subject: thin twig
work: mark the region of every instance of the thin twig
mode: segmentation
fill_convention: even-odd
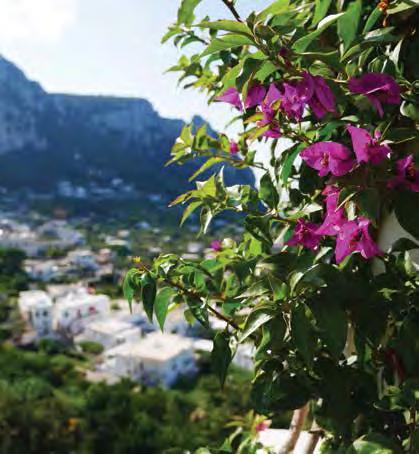
[[[233,15],[237,21],[242,22],[242,20],[239,14],[235,8],[234,4],[232,0],[222,0],[222,1],[230,11]]]

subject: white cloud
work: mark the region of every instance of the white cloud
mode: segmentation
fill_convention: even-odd
[[[0,0],[0,41],[4,43],[19,40],[29,40],[47,42],[54,42],[58,40],[69,26],[75,21],[77,9],[77,0]]]

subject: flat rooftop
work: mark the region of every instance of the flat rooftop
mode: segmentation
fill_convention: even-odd
[[[108,319],[94,321],[88,324],[86,328],[94,331],[106,334],[116,334],[123,331],[134,329],[136,329],[131,323],[125,322],[121,320],[113,319],[110,318]]]
[[[131,357],[158,362],[165,362],[192,348],[192,344],[191,340],[185,338],[174,334],[169,334],[156,332],[148,335],[144,338],[134,343],[129,343],[123,344],[107,351],[107,356],[122,356]]]

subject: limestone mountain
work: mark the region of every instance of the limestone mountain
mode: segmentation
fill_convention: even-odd
[[[30,81],[21,70],[12,63],[0,57],[0,185],[11,190],[26,188],[40,192],[53,191],[61,181],[67,181],[77,185],[96,184],[105,186],[114,179],[119,179],[145,193],[162,194],[165,199],[175,196],[188,187],[187,179],[194,170],[194,165],[163,167],[169,157],[170,150],[184,123],[180,120],[163,118],[153,108],[150,102],[144,99],[103,96],[85,96],[47,93],[37,82]],[[247,170],[227,169],[225,176],[228,183],[248,183],[253,181],[253,174]],[[199,116],[192,121],[197,124],[204,122]]]

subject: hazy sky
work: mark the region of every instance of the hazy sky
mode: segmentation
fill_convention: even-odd
[[[200,114],[220,129],[228,118],[229,108],[219,104],[208,107],[204,97],[191,90],[184,91],[176,87],[176,75],[162,73],[177,60],[178,52],[171,44],[160,46],[160,40],[168,25],[174,21],[179,0],[0,0],[0,52],[21,67],[29,77],[40,82],[47,91],[86,94],[103,94],[137,96],[149,99],[161,115],[189,120],[194,113]],[[200,9],[214,18],[227,17],[229,13],[220,0],[203,0]],[[245,14],[251,8],[261,7],[269,2],[265,0],[240,0],[237,7]]]

